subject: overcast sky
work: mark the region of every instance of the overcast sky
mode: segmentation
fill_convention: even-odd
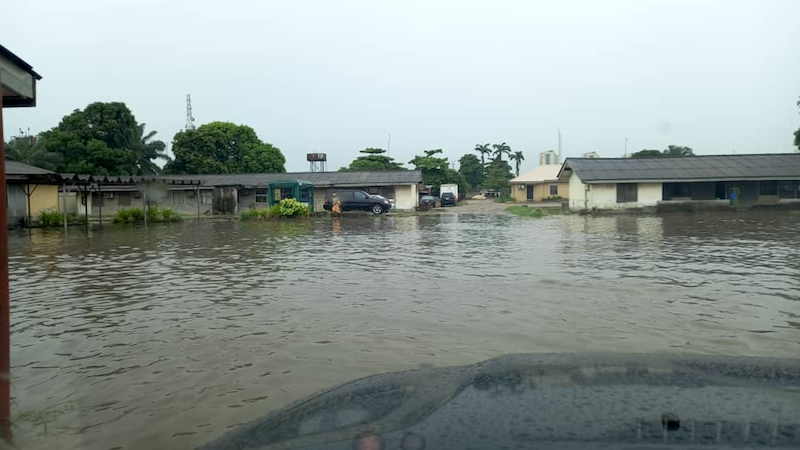
[[[473,150],[476,143],[506,143],[528,156],[522,170],[536,167],[538,152],[558,146],[558,127],[562,130],[564,156],[577,156],[590,149],[608,157],[622,156],[625,136],[630,151],[676,144],[690,146],[699,154],[792,151],[793,131],[800,127],[797,101],[800,94],[800,1],[548,1],[309,1],[214,1],[0,0],[0,42],[34,66],[41,75],[37,108],[5,110],[5,137],[16,135],[21,127],[35,133],[51,128],[65,115],[94,101],[122,101],[166,143],[185,125],[185,95],[191,92],[197,125],[218,120],[251,125],[261,138],[283,150],[289,171],[307,171],[306,152],[327,152],[331,170],[346,165],[365,147],[386,147],[391,132],[391,155],[405,163],[425,149],[442,148],[452,161]]]

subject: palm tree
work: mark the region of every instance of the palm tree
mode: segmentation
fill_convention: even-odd
[[[4,146],[7,159],[52,171],[57,170],[58,166],[62,159],[60,154],[47,151],[44,146],[35,144],[35,140],[27,137],[14,139]]]
[[[485,166],[485,156],[489,155],[493,152],[490,148],[490,143],[485,143],[487,144],[477,144],[474,150],[475,151],[481,154],[481,162],[482,166]]]
[[[145,124],[143,123],[136,127],[129,139],[128,144],[130,148],[134,153],[136,170],[141,174],[160,174],[163,170],[152,160],[159,159],[167,161],[171,160],[165,153],[166,146],[163,141],[157,140],[152,140],[157,133],[156,131],[151,131],[145,135]]]
[[[504,154],[511,156],[511,147],[504,142],[500,144],[493,144],[494,151],[495,159],[499,161],[503,161],[502,160],[503,153]]]
[[[684,157],[695,156],[692,149],[689,147],[669,145],[667,149],[663,152],[664,156],[671,157]]]
[[[515,161],[516,176],[518,177],[519,175],[521,162],[524,160],[523,152],[521,151],[515,151],[514,153],[509,155],[509,158],[514,161]]]

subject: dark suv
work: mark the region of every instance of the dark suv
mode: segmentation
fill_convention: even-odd
[[[358,210],[369,211],[376,215],[384,213],[391,209],[391,205],[388,199],[378,195],[373,195],[361,190],[337,190],[332,192],[325,198],[324,209],[329,211],[332,210],[333,203],[332,194],[335,193],[340,199],[343,211],[353,211]]]
[[[442,207],[450,205],[451,206],[455,206],[457,203],[457,199],[455,195],[450,192],[446,192],[441,195],[440,199],[440,203]]]

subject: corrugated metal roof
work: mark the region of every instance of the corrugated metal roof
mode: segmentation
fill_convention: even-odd
[[[715,155],[675,158],[632,159],[628,158],[567,158],[558,176],[566,170],[573,170],[584,182],[617,181],[658,181],[756,179],[800,179],[800,154],[785,153],[781,154]]]
[[[10,175],[55,175],[55,173],[48,170],[14,161],[10,160],[5,160],[5,174]]]
[[[291,181],[298,180],[309,181],[316,186],[340,185],[369,186],[404,184],[416,184],[422,181],[422,175],[420,171],[377,171],[375,172],[306,172],[284,173],[236,174],[202,174],[168,175],[163,176],[164,179],[177,180],[187,179],[200,181],[202,185],[215,186],[267,186],[270,182],[281,181]]]

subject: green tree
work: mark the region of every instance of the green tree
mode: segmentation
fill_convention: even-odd
[[[72,172],[103,175],[132,175],[157,172],[158,167],[153,163],[153,159],[164,159],[164,143],[152,139],[156,132],[144,133],[144,124],[138,124],[130,109],[122,102],[96,102],[89,105],[83,110],[76,110],[62,119],[58,126],[39,135],[37,146],[41,146],[41,151],[58,154],[61,160],[56,169],[61,172]]]
[[[43,145],[37,145],[32,137],[25,137],[13,139],[5,145],[5,154],[7,159],[53,171],[57,170],[62,159],[60,154],[47,151]]]
[[[480,186],[483,182],[485,178],[485,168],[476,155],[470,154],[466,154],[459,159],[459,172],[465,177],[465,181],[473,188]]]
[[[285,172],[285,159],[280,149],[260,140],[251,127],[227,122],[212,122],[201,126],[194,130],[184,130],[177,133],[173,140],[172,150],[175,156],[174,160],[168,162],[164,169],[166,173],[177,174],[194,173],[198,174],[221,173],[260,173]]]
[[[519,176],[521,163],[524,161],[524,156],[522,151],[516,151],[508,156],[510,159],[515,162],[515,172],[517,177]]]
[[[495,190],[504,195],[508,195],[510,192],[510,185],[509,181],[513,178],[511,171],[511,166],[505,161],[498,159],[493,160],[487,168],[486,178],[483,184],[484,188]]]
[[[400,170],[406,170],[401,163],[395,162],[394,159],[384,154],[387,151],[379,148],[367,148],[359,152],[367,155],[358,157],[347,167],[340,168],[340,171],[377,171]]]
[[[454,183],[459,185],[459,190],[465,192],[470,188],[464,175],[457,171],[450,168],[448,158],[437,156],[443,153],[442,149],[426,150],[423,155],[419,155],[410,161],[410,164],[414,165],[416,169],[421,171],[424,185],[433,185],[432,195],[438,195],[441,184]]]
[[[504,154],[510,156],[512,153],[511,147],[504,142],[500,144],[493,144],[492,147],[494,148],[493,153],[496,160],[502,161],[502,157]]]
[[[798,148],[798,152],[800,152],[800,128],[798,128],[798,129],[794,134],[795,137],[794,141],[794,145]],[[797,105],[800,109],[800,100],[797,101]]]
[[[474,151],[478,152],[480,155],[481,166],[485,166],[486,162],[485,161],[485,157],[491,155],[492,151],[489,143],[484,144],[476,144]]]
[[[667,149],[664,150],[664,156],[669,157],[688,157],[695,156],[692,149],[689,147],[679,146],[673,145],[669,145]]]
[[[650,158],[661,158],[665,154],[658,150],[653,150],[643,149],[643,150],[633,153],[629,157],[639,159]]]
[[[157,132],[151,131],[145,135],[145,124],[142,123],[132,130],[129,139],[128,147],[131,148],[136,156],[138,165],[142,174],[159,174],[163,170],[152,161],[158,159],[169,162],[170,158],[165,154],[166,146],[162,141],[153,139]]]

